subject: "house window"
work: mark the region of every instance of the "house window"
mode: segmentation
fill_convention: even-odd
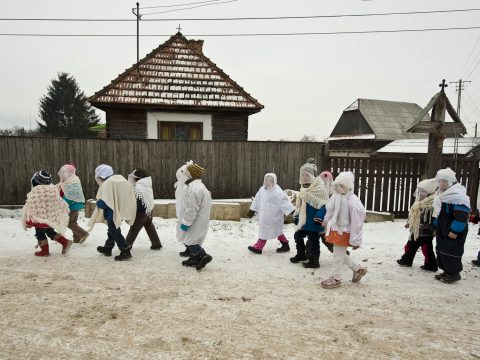
[[[190,123],[184,122],[158,122],[158,139],[163,140],[203,140],[203,123],[199,122]]]

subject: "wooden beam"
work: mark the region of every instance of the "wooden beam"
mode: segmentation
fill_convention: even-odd
[[[442,122],[434,121],[426,122],[426,121],[420,123],[413,128],[410,132],[415,133],[442,133],[448,135],[465,135],[465,129],[463,125],[459,123],[448,122]]]
[[[430,133],[429,136],[428,152],[427,157],[427,167],[426,172],[427,178],[431,178],[435,177],[436,173],[442,166],[442,161],[443,143],[445,136],[439,128],[435,133]],[[446,97],[439,97],[438,101],[434,105],[431,116],[432,122],[436,122],[444,125],[446,109]]]

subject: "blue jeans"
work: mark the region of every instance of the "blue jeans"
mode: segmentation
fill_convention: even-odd
[[[47,236],[51,238],[53,240],[57,233],[51,228],[35,228],[35,237],[36,237],[38,241],[47,240]]]
[[[108,229],[107,233],[108,237],[105,243],[105,247],[109,248],[113,248],[115,244],[115,242],[120,250],[124,250],[127,246],[126,241],[124,237],[121,232],[121,228],[116,228],[116,226],[113,220],[107,220]]]

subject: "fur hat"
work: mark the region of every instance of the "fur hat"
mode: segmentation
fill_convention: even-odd
[[[33,187],[40,185],[50,185],[52,182],[52,177],[47,171],[41,170],[37,172],[32,176],[31,181]]]
[[[193,179],[201,179],[206,170],[197,164],[195,163],[193,163],[189,165],[188,164],[187,169]]]
[[[439,170],[436,175],[435,179],[438,183],[439,180],[444,180],[448,182],[449,186],[451,186],[456,183],[457,183],[456,175],[455,173],[451,168],[447,167],[447,168]]]

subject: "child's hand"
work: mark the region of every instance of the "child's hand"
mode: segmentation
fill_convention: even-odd
[[[186,232],[186,230],[187,232],[189,228],[190,227],[184,224],[181,224],[180,227],[181,230]]]
[[[448,237],[451,239],[456,239],[457,237],[457,235],[451,232],[449,232]]]
[[[356,250],[360,248],[360,246],[353,246],[352,249],[355,250]]]
[[[323,224],[323,220],[319,218],[316,218],[315,216],[314,221],[315,222],[321,225]]]

